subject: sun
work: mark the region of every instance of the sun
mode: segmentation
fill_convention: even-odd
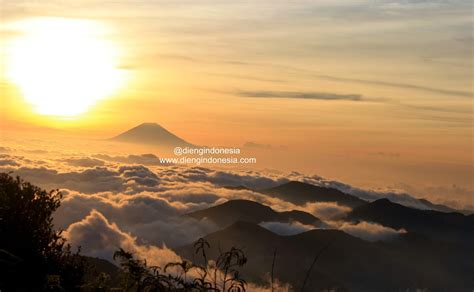
[[[59,18],[40,18],[15,23],[13,27],[21,33],[8,45],[7,65],[7,75],[12,82],[17,85],[26,100],[38,114],[71,117],[85,112],[98,101],[114,93],[123,81],[123,72],[119,68],[118,60],[119,55],[117,46],[106,38],[106,28],[95,21]]]

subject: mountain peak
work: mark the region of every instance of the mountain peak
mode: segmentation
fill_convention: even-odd
[[[116,141],[159,146],[172,147],[180,146],[181,147],[190,147],[194,146],[166,129],[162,126],[156,123],[152,122],[147,122],[141,124],[122,133],[110,139]]]
[[[387,198],[380,198],[382,199],[378,199],[372,202],[373,204],[386,205],[397,204],[392,202]],[[398,203],[397,205],[399,205]]]
[[[156,127],[163,128],[162,126],[155,122],[146,122],[144,123],[143,123],[135,127],[135,128],[146,127]]]

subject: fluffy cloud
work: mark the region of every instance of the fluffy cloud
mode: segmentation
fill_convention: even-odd
[[[135,238],[119,229],[117,225],[113,223],[109,223],[107,219],[100,212],[93,210],[89,215],[82,220],[73,224],[64,232],[64,236],[72,246],[82,246],[86,255],[110,259],[113,253],[120,248],[123,248],[129,250],[135,248]]]
[[[190,242],[213,231],[217,228],[212,222],[200,221],[190,218],[182,218],[184,213],[206,208],[235,199],[247,199],[267,205],[278,211],[299,210],[306,211],[325,221],[331,222],[341,220],[351,209],[329,202],[311,203],[298,206],[280,199],[266,196],[247,188],[258,189],[273,186],[294,180],[346,190],[351,186],[328,180],[318,176],[305,176],[296,172],[286,175],[253,171],[231,171],[213,170],[201,167],[169,166],[146,166],[137,164],[127,165],[116,165],[84,167],[60,172],[46,167],[30,167],[23,166],[13,169],[15,173],[46,188],[68,188],[61,207],[55,215],[55,223],[58,228],[65,229],[84,218],[93,210],[96,210],[123,230],[135,236],[140,243],[148,243],[158,245],[165,243],[169,246],[179,246]],[[266,223],[266,227],[278,233],[290,234],[304,230],[303,226],[284,226],[272,223]],[[355,232],[355,227],[343,226],[350,232]],[[375,199],[376,193],[367,191],[363,194],[371,194]],[[242,186],[246,188],[228,188],[228,186]],[[78,162],[94,162],[82,159]],[[72,160],[62,161],[67,164]],[[350,189],[354,192],[362,190]]]
[[[234,187],[241,186],[252,189],[260,189],[272,187],[290,181],[282,176],[273,176],[257,171],[247,171],[237,172],[213,170],[201,167],[194,167],[192,168],[187,168],[181,175],[182,177],[192,181],[204,181],[212,183],[219,186],[232,186]]]
[[[20,165],[14,160],[10,159],[0,159],[0,166],[16,166]]]
[[[81,191],[87,193],[92,193],[104,191],[121,191],[124,187],[123,183],[124,181],[116,172],[105,167],[88,168],[82,171],[60,172],[43,166],[41,167],[23,167],[13,170],[14,175],[18,175],[31,182],[50,189],[55,188],[64,188]]]
[[[6,154],[0,154],[0,167],[11,167],[12,170],[16,168],[21,166],[23,164],[33,162],[29,160],[22,156]]]
[[[83,218],[92,210],[97,210],[112,222],[146,242],[156,244],[165,243],[169,246],[177,246],[189,243],[198,238],[217,230],[217,226],[209,220],[198,221],[192,218],[184,217],[182,215],[199,209],[203,209],[235,199],[246,199],[256,201],[269,206],[279,211],[285,211],[304,208],[278,199],[269,197],[246,189],[236,190],[216,186],[210,183],[202,182],[171,182],[167,179],[161,178],[159,185],[151,187],[152,191],[131,192],[102,192],[87,194],[69,190],[63,191],[64,195],[62,204],[55,214],[55,224],[57,228],[64,229]],[[138,177],[143,178],[150,174],[148,170],[133,168],[127,173],[128,167],[121,170],[125,177]],[[144,182],[135,180],[129,182],[129,187],[135,189]]]
[[[398,230],[383,226],[379,224],[362,221],[358,223],[354,224],[349,222],[345,222],[338,228],[341,230],[356,237],[369,241],[380,241],[389,240],[395,238],[401,234],[406,233],[406,231],[402,229]]]
[[[107,192],[105,191],[135,193],[148,190],[156,190],[152,187],[158,186],[159,182],[158,176],[152,171],[146,167],[141,165],[127,165],[116,167],[108,167],[98,166],[87,168],[83,168],[72,170],[68,170],[61,172],[44,166],[36,167],[21,167],[14,169],[8,169],[27,180],[46,188],[55,188],[68,189],[90,194],[100,192]]]
[[[233,186],[243,186],[252,189],[258,189],[275,186],[284,183],[289,180],[281,176],[273,176],[255,171],[238,172],[213,170],[200,167],[171,166],[149,167],[133,164],[135,165],[100,166],[72,169],[57,166],[61,171],[43,166],[34,167],[24,166],[14,168],[2,169],[6,171],[13,171],[17,175],[46,188],[63,188],[86,193],[93,193],[109,191],[116,192],[136,193],[146,191],[161,191],[168,186],[186,183],[203,183],[212,185],[216,187]],[[73,160],[73,164],[87,164],[93,160],[77,159],[65,161],[69,166]]]
[[[148,245],[141,245],[137,244],[136,238],[120,229],[116,224],[110,223],[104,215],[97,211],[93,210],[89,215],[82,220],[73,224],[64,232],[64,236],[73,247],[77,247],[81,246],[85,255],[107,259],[112,261],[113,253],[120,248],[130,251],[142,258],[146,258],[149,265],[163,266],[169,262],[181,261],[181,258],[165,246],[159,247]]]
[[[254,171],[215,170],[202,167],[191,167],[174,165],[166,166],[153,164],[157,156],[147,154],[122,156],[70,156],[54,160],[54,169],[50,163],[40,166],[38,158],[30,159],[20,156],[9,156],[5,154],[2,158],[14,161],[19,165],[4,165],[0,170],[11,171],[27,180],[48,189],[57,188],[64,190],[64,198],[61,206],[55,214],[55,226],[59,229],[67,230],[66,234],[76,244],[81,244],[85,250],[90,245],[91,254],[98,256],[108,254],[119,246],[123,247],[130,246],[141,252],[158,253],[164,250],[145,247],[166,245],[172,248],[185,245],[218,229],[213,222],[184,217],[186,213],[224,203],[229,200],[240,199],[252,200],[271,207],[277,211],[301,210],[312,214],[326,222],[325,228],[334,228],[371,241],[387,239],[404,232],[365,222],[354,224],[341,221],[351,208],[326,202],[297,205],[253,191],[282,184],[292,180],[297,180],[321,186],[333,187],[368,200],[373,200],[389,194],[360,189],[335,181],[330,181],[318,176],[308,176],[295,172],[288,174]],[[276,233],[284,235],[298,234],[316,227],[310,226],[272,222],[265,222],[261,225]],[[417,203],[416,199],[393,194],[397,198],[403,198],[404,202]],[[102,232],[107,240],[98,235]]]
[[[59,160],[63,165],[55,163],[53,169],[45,162],[37,159],[31,160],[18,156],[4,155],[0,166],[0,170],[7,171],[12,171],[30,181],[46,188],[65,188],[85,193],[93,193],[109,191],[133,194],[146,191],[155,192],[177,187],[181,184],[203,183],[214,187],[243,187],[256,190],[276,186],[292,180],[300,181],[320,186],[335,188],[341,191],[369,201],[373,201],[382,198],[387,198],[394,202],[407,206],[422,209],[438,209],[435,205],[402,192],[396,191],[374,190],[357,188],[339,181],[329,180],[316,175],[309,176],[296,172],[287,174],[255,171],[232,171],[214,170],[202,167],[171,166],[155,165],[157,157],[151,154],[120,156],[96,155],[89,157],[71,157]],[[219,199],[212,194],[208,194],[208,199]],[[108,165],[105,161],[113,161],[118,163]],[[323,213],[320,217],[326,217]]]
[[[125,163],[130,164],[154,165],[159,165],[161,164],[157,156],[153,154],[130,155],[126,156],[114,156],[103,154],[97,154],[92,156],[92,157],[103,160],[111,162]]]
[[[83,167],[89,167],[102,166],[104,165],[104,161],[97,159],[85,157],[81,157],[77,158],[71,158],[63,159],[64,162],[72,166]]]
[[[346,216],[352,209],[346,206],[341,206],[336,203],[332,202],[319,202],[315,203],[306,203],[302,210],[306,211],[321,219],[326,220],[339,220]]]
[[[91,210],[96,210],[112,222],[118,225],[123,230],[137,236],[139,242],[148,243],[156,245],[166,244],[170,246],[178,246],[190,243],[195,240],[209,233],[217,230],[217,226],[212,222],[205,220],[199,221],[195,219],[181,216],[183,214],[195,209],[196,205],[191,203],[187,204],[179,202],[170,202],[164,199],[149,193],[142,193],[131,195],[121,194],[103,193],[91,195],[70,192],[66,194],[61,206],[55,214],[55,225],[59,228],[65,229],[84,218]]]

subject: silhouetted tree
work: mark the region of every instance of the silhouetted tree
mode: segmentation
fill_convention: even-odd
[[[85,266],[83,258],[78,253],[72,253],[59,231],[54,231],[52,214],[60,206],[61,198],[61,192],[54,190],[49,192],[22,180],[18,177],[15,178],[5,173],[0,173],[0,291],[40,291],[49,290],[60,291],[64,289],[68,291],[78,290],[81,284]]]

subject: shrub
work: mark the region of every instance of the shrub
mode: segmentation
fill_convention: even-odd
[[[15,178],[5,173],[0,173],[0,275],[0,291],[19,291],[60,290],[75,291],[81,285],[85,266],[83,258],[77,253],[72,252],[59,231],[54,231],[52,214],[60,206],[61,198],[61,193],[56,190],[48,192],[17,177]]]

